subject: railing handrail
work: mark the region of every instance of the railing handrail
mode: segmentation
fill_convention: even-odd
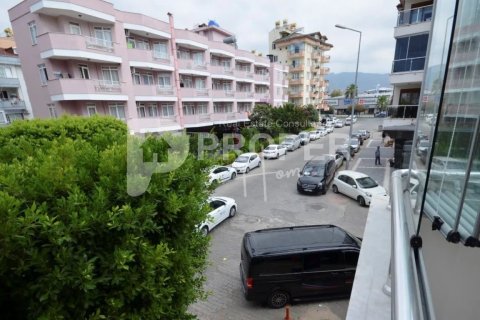
[[[420,320],[427,319],[431,320],[435,319],[433,305],[431,300],[421,247],[416,249],[412,248],[412,237],[415,236],[415,225],[413,217],[413,211],[410,204],[410,196],[403,180],[410,175],[417,178],[420,178],[415,171],[411,171],[407,169],[397,170],[392,173],[391,186],[391,200],[392,216],[391,231],[392,235],[391,260],[392,294],[392,319],[397,320]]]

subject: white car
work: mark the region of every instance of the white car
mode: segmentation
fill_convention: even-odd
[[[282,145],[272,144],[268,146],[263,150],[263,158],[268,159],[266,158],[271,159],[273,158],[278,159],[280,156],[285,155],[286,155],[287,151],[287,149],[285,145]]]
[[[327,123],[326,128],[327,133],[332,133],[334,131],[334,127],[333,124],[328,124]]]
[[[318,133],[320,137],[326,136],[328,133],[326,129],[324,128],[319,128],[318,130],[317,128],[317,133]]]
[[[344,126],[344,122],[342,120],[338,119],[337,119],[334,124],[335,129],[336,128],[340,128]]]
[[[227,197],[212,197],[207,200],[211,209],[208,215],[207,219],[197,228],[202,232],[203,235],[207,235],[209,232],[223,221],[228,218],[235,216],[237,209],[237,205],[234,199]]]
[[[310,138],[310,140],[316,140],[320,138],[320,134],[316,131],[311,131],[309,132]]]
[[[345,159],[344,155],[340,152],[335,153],[337,154],[329,154],[328,157],[335,160],[335,165],[337,170],[342,165]]]
[[[342,193],[356,200],[362,206],[369,206],[373,196],[379,196],[386,197],[387,195],[386,190],[371,178],[367,175],[360,172],[349,170],[344,170],[339,172],[332,185],[332,189],[334,193]]]
[[[244,153],[237,157],[235,161],[233,162],[231,166],[236,169],[237,173],[247,173],[252,169],[256,167],[260,167],[261,166],[261,162],[260,157],[257,153]]]
[[[236,177],[237,173],[236,169],[226,166],[215,166],[210,170],[209,175],[209,182],[210,184],[216,181],[219,183],[229,180],[233,180]]]

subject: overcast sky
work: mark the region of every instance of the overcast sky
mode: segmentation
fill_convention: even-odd
[[[319,31],[328,38],[328,42],[334,46],[330,52],[331,60],[329,66],[332,73],[355,71],[358,42],[358,33],[346,30],[335,28],[334,24],[341,24],[362,31],[362,37],[359,72],[384,73],[390,73],[395,43],[393,36],[393,29],[396,21],[398,0],[274,0],[180,0],[176,1],[168,0],[110,0],[118,10],[143,13],[164,21],[168,21],[167,12],[173,13],[175,21],[175,28],[190,28],[199,23],[206,23],[210,20],[215,20],[223,28],[234,33],[237,37],[239,48],[246,50],[255,50],[264,54],[268,54],[268,32],[275,27],[275,21],[286,19],[290,22],[296,22],[298,27],[304,27],[304,33]],[[1,0],[0,18],[1,30],[10,25],[7,10],[20,2],[19,0]]]

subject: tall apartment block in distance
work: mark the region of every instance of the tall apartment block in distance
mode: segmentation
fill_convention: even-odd
[[[215,23],[203,24],[192,30],[175,28],[173,16],[169,14],[166,22],[145,15],[117,10],[112,4],[104,1],[62,0],[57,1],[39,0],[25,0],[9,10],[10,17],[31,100],[35,102],[33,106],[33,115],[40,118],[51,117],[67,114],[88,116],[96,114],[109,115],[125,120],[131,133],[158,132],[185,129],[206,130],[216,125],[234,124],[248,122],[248,115],[257,103],[281,104],[287,101],[286,90],[287,67],[273,63],[267,58],[236,48],[234,35]]]
[[[304,28],[297,28],[296,23],[290,23],[285,19],[282,24],[279,20],[275,24],[275,28],[269,32],[269,51],[272,61],[289,66],[289,102],[299,105],[306,105],[311,104],[318,108],[329,108],[324,100],[328,83],[325,79],[325,75],[329,73],[329,68],[324,65],[330,61],[330,57],[326,54],[333,46],[327,42],[327,37],[318,32],[306,34],[300,33]]]
[[[424,75],[425,64],[430,31],[432,26],[433,1],[409,0],[401,0],[397,6],[399,13],[394,31],[394,35],[396,42],[392,71],[390,75],[390,82],[394,88],[392,106],[396,107],[397,112],[396,117],[414,118],[417,114],[419,102],[421,87]]]
[[[27,119],[32,117],[32,113],[31,106],[26,87],[25,79],[24,78],[21,67],[20,60],[16,52],[16,45],[13,36],[8,36],[6,37],[0,37],[0,122],[0,126],[3,126],[15,120],[22,119]]]

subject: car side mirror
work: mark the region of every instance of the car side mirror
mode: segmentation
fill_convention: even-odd
[[[352,185],[352,189],[353,188],[357,189],[357,185]]]

